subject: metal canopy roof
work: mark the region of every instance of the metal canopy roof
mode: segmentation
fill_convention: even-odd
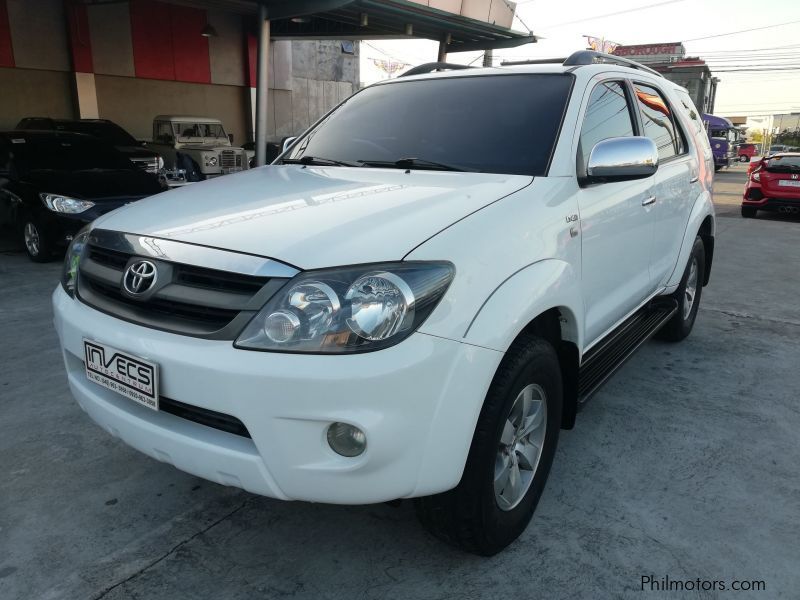
[[[508,48],[538,41],[534,35],[444,11],[406,0],[169,0],[174,3],[203,8],[231,11],[246,14],[257,13],[259,3],[265,5],[271,24],[271,39],[372,39],[423,38],[439,41],[448,40],[446,52],[474,51],[495,48]],[[88,0],[89,3],[102,3],[104,0]]]

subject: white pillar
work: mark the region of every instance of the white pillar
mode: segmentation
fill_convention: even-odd
[[[258,18],[258,42],[256,84],[255,136],[255,160],[256,166],[266,165],[267,124],[268,104],[268,77],[270,34],[270,22],[267,17],[267,9],[264,4],[260,4]]]

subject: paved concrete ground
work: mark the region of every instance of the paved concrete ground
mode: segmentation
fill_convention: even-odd
[[[194,478],[130,450],[91,423],[69,396],[52,326],[48,295],[57,282],[59,264],[33,265],[17,252],[0,255],[0,598],[210,599],[291,598],[552,598],[679,597],[796,598],[800,589],[800,463],[798,391],[800,387],[800,242],[800,223],[782,219],[741,220],[737,200],[745,176],[740,170],[718,176],[717,191],[721,214],[714,270],[693,335],[681,345],[649,342],[590,403],[573,431],[563,432],[552,474],[531,527],[516,544],[494,559],[477,558],[448,548],[427,535],[416,523],[410,504],[343,507],[272,501]],[[766,593],[641,593],[642,575],[671,579],[764,580]]]

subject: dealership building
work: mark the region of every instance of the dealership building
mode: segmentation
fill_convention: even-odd
[[[632,45],[620,45],[615,48],[614,54],[625,57],[646,65],[662,74],[666,78],[686,88],[696,107],[703,113],[713,113],[719,79],[713,76],[710,68],[702,59],[695,57],[687,57],[684,45],[680,42]]]
[[[451,52],[510,47],[535,41],[533,35],[510,30],[515,4],[502,0],[168,0],[0,0],[0,129],[11,129],[22,117],[99,118],[114,120],[138,139],[151,140],[153,116],[161,114],[185,114],[220,118],[237,144],[255,138],[257,129],[273,140],[299,133],[357,89],[359,80],[359,39],[425,38],[439,41],[439,59]]]

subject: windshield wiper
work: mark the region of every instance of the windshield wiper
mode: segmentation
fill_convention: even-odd
[[[389,167],[405,169],[418,168],[451,171],[457,171],[462,172],[468,170],[462,167],[420,158],[410,157],[406,157],[393,161],[385,161],[359,160],[359,162],[365,165],[383,167]]]
[[[298,159],[292,158],[285,158],[281,159],[282,164],[298,164],[307,165],[330,166],[338,166],[357,167],[361,166],[360,162],[351,162],[311,156],[304,156]]]

